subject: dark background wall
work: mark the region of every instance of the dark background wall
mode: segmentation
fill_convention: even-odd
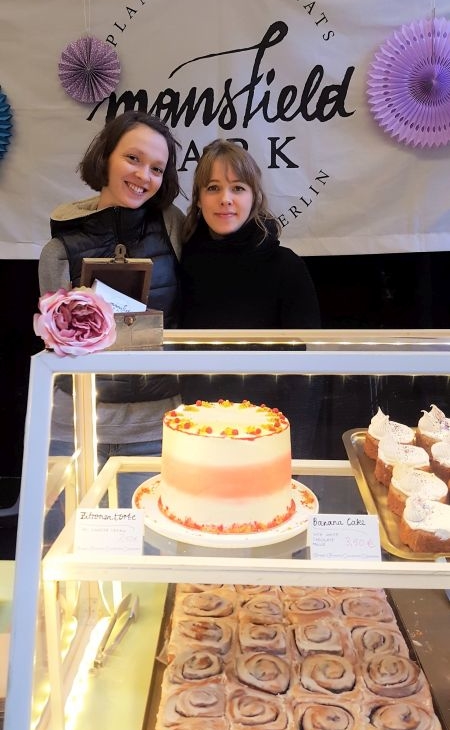
[[[42,340],[33,334],[33,315],[37,310],[37,304],[39,296],[37,268],[37,261],[27,260],[1,260],[0,265],[0,289],[3,301],[0,311],[0,368],[2,391],[0,399],[1,437],[2,450],[0,477],[20,476],[23,446],[23,436],[27,397],[30,356],[42,349]]]
[[[386,329],[393,328],[450,328],[448,275],[450,264],[450,252],[439,253],[397,254],[370,256],[311,257],[307,260],[319,297],[324,328]],[[0,508],[14,504],[19,493],[28,387],[30,357],[42,349],[42,341],[34,335],[32,323],[39,296],[38,281],[38,262],[33,260],[1,260],[0,265],[0,290],[2,294],[2,306],[0,310],[0,372],[2,388],[0,402],[1,450],[0,477]],[[3,529],[0,534],[0,544],[7,534]]]
[[[450,252],[364,256],[312,257],[306,259],[319,296],[324,328],[381,328],[450,328],[450,287],[449,282]],[[42,340],[34,335],[32,322],[39,296],[38,281],[38,262],[33,260],[1,260],[0,265],[0,288],[3,302],[0,312],[0,371],[2,387],[0,402],[0,413],[2,437],[0,476],[20,476],[21,467],[30,357],[42,349]]]
[[[327,257],[309,257],[307,261],[319,295],[324,328],[446,328],[450,327],[448,286],[447,282],[450,259],[450,252]]]
[[[25,421],[26,413],[30,356],[42,349],[42,341],[33,334],[32,317],[36,310],[39,293],[37,275],[37,261],[21,260],[1,260],[0,265],[0,290],[2,294],[2,305],[0,309],[0,381],[1,385],[0,408],[0,509],[8,508],[15,504],[19,495]],[[3,515],[0,510],[0,559],[13,559],[15,555],[15,546],[17,522],[17,515]]]

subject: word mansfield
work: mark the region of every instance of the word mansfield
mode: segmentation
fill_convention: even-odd
[[[237,88],[235,80],[231,77],[224,79],[222,91],[209,86],[203,89],[194,86],[189,89],[183,98],[179,90],[169,87],[158,92],[153,102],[148,97],[147,90],[141,89],[134,93],[130,90],[125,91],[117,98],[115,92],[95,106],[87,119],[91,121],[103,103],[108,102],[106,121],[115,118],[123,105],[124,111],[137,108],[158,116],[167,124],[173,127],[184,124],[186,128],[200,121],[205,127],[215,122],[224,130],[231,130],[239,125],[245,129],[258,115],[268,123],[291,122],[300,115],[305,121],[329,122],[335,115],[345,118],[353,115],[356,110],[348,111],[344,105],[355,66],[350,66],[346,69],[341,82],[334,84],[323,84],[325,72],[322,65],[316,64],[309,73],[301,90],[293,83],[277,89],[269,88],[276,80],[276,70],[270,67],[265,72],[261,67],[266,52],[284,40],[288,33],[288,25],[282,21],[276,21],[269,26],[260,43],[250,47],[211,54],[184,62],[170,73],[169,78],[173,77],[189,64],[199,65],[199,70],[190,74],[195,78],[201,78],[201,69],[203,64],[207,78],[207,65],[211,58],[227,54],[236,54],[242,56],[242,65],[240,69],[240,79],[245,77],[245,61],[250,51],[256,51],[248,82]]]

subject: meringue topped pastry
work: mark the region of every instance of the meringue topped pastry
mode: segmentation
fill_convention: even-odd
[[[430,453],[432,445],[450,436],[450,419],[446,417],[443,411],[433,404],[428,412],[423,410],[417,425],[417,432],[416,436],[417,444],[423,447]]]
[[[450,505],[444,504],[418,496],[407,498],[399,529],[400,539],[415,552],[430,552],[437,553],[450,551]]]
[[[374,475],[377,480],[388,487],[391,482],[394,464],[401,463],[430,472],[430,460],[426,451],[422,448],[414,445],[402,444],[395,440],[392,434],[388,434],[381,439],[378,448],[378,454],[375,466]]]
[[[432,471],[448,485],[450,478],[450,433],[441,440],[437,441],[431,446],[430,453],[430,460]]]
[[[446,503],[448,498],[448,488],[445,482],[434,474],[421,469],[417,469],[407,464],[402,463],[394,464],[393,471],[388,493],[388,506],[394,514],[401,515],[403,511],[406,500],[409,496],[419,495],[427,499]]]
[[[404,444],[415,445],[415,433],[413,429],[406,425],[390,420],[389,415],[384,414],[380,407],[372,418],[367,431],[364,443],[364,451],[366,455],[373,459],[377,458],[379,442],[384,436],[391,435],[395,441]]]

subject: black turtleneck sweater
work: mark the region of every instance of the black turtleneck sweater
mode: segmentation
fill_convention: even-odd
[[[182,315],[181,328],[244,328],[265,329],[288,328],[320,328],[319,307],[314,287],[305,262],[290,249],[281,246],[276,234],[275,225],[267,221],[270,234],[265,238],[261,230],[252,219],[236,232],[219,239],[213,239],[202,217],[195,232],[183,248],[181,263]]]

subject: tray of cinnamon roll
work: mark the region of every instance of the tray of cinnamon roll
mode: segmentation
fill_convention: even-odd
[[[382,589],[330,588],[312,588],[281,586],[180,584],[169,586],[155,669],[148,699],[144,730],[329,730],[445,730],[441,712],[432,695],[428,681],[387,595]]]
[[[440,409],[432,405],[429,411],[424,411],[414,427],[394,421],[379,408],[367,428],[350,430],[343,434],[343,440],[363,500],[368,513],[379,515],[381,546],[389,553],[403,559],[424,560],[434,560],[438,557],[450,557],[450,421]]]

